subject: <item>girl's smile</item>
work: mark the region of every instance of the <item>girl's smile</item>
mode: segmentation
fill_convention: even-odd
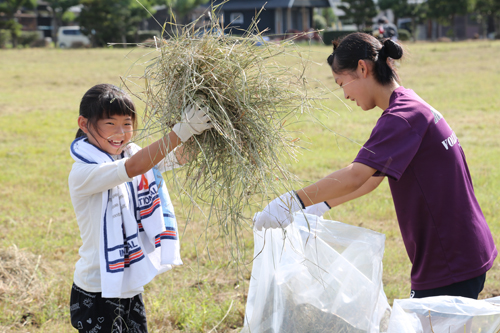
[[[133,134],[133,121],[131,117],[126,115],[114,115],[106,119],[99,119],[97,123],[97,129],[90,126],[87,127],[87,120],[83,116],[79,121],[83,122],[84,133],[86,132],[89,142],[104,151],[112,155],[116,155],[121,154],[125,145],[129,143]]]

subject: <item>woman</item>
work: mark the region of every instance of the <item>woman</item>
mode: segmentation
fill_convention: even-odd
[[[456,136],[441,114],[412,91],[399,85],[399,79],[392,62],[403,57],[403,48],[389,38],[382,43],[372,36],[364,33],[352,33],[334,45],[334,51],[328,58],[336,83],[343,88],[345,98],[354,101],[364,110],[370,110],[377,106],[384,110],[368,140],[350,165],[329,175],[315,183],[300,190],[287,193],[269,203],[267,207],[254,218],[256,229],[284,227],[293,221],[293,213],[310,206],[320,215],[331,207],[356,198],[368,193],[379,185],[386,175],[388,179],[400,228],[407,252],[412,263],[411,280],[411,296],[416,298],[431,296],[447,295],[477,298],[484,286],[486,272],[491,268],[497,253],[489,228],[475,196],[464,153]]]

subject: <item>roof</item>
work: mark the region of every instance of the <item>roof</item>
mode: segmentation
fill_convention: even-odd
[[[282,8],[301,7],[330,7],[330,4],[328,0],[261,0],[230,0],[222,5],[221,9],[226,10],[240,10],[259,9],[263,7],[266,9]],[[221,4],[225,0],[214,0],[212,5],[217,5]]]

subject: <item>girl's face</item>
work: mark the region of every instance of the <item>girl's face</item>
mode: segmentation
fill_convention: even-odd
[[[112,155],[120,155],[125,145],[130,142],[133,134],[133,121],[132,117],[125,115],[114,115],[107,119],[100,119],[97,123],[97,129],[90,125],[87,129],[88,119],[81,116],[79,117],[78,122],[80,127],[87,135],[89,142],[104,151]]]
[[[366,111],[372,109],[376,106],[375,99],[373,96],[373,81],[367,73],[368,69],[366,64],[360,64],[355,72],[332,73],[336,83],[343,89],[345,98],[356,102],[359,107]]]

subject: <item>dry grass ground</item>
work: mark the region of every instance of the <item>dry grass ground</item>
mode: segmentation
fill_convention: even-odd
[[[142,52],[118,49],[62,50],[27,49],[0,51],[0,190],[2,194],[0,201],[0,296],[0,332],[73,332],[69,322],[69,296],[74,264],[78,259],[79,235],[67,187],[67,178],[72,162],[67,149],[75,134],[79,101],[84,92],[94,84],[105,82],[120,84],[120,76],[125,74]],[[477,196],[492,230],[496,243],[500,244],[499,198],[500,194],[500,139],[499,124],[500,95],[496,89],[500,70],[500,42],[463,42],[442,44],[435,43],[407,44],[409,56],[399,67],[404,86],[413,89],[443,114],[456,133],[466,153]],[[236,332],[242,325],[254,242],[250,232],[242,237],[240,250],[244,251],[243,262],[236,263],[230,255],[232,249],[217,227],[208,226],[199,221],[186,221],[181,208],[187,202],[171,192],[179,218],[182,235],[182,254],[185,265],[158,277],[146,287],[145,298],[151,332]],[[292,169],[306,184],[350,163],[362,143],[367,139],[381,110],[364,112],[352,104],[352,112],[334,95],[342,97],[341,91],[335,91],[324,103],[337,112],[318,115],[337,135],[308,120],[294,125],[301,132],[303,145],[307,148]],[[408,297],[410,264],[407,258],[398,228],[389,189],[385,181],[374,193],[334,209],[329,218],[383,232],[387,236],[384,263],[384,283],[389,300]],[[310,75],[332,89],[336,88],[325,60],[331,50],[325,46],[303,47],[321,66],[312,67]],[[500,295],[500,267],[497,260],[488,275],[482,298]]]

